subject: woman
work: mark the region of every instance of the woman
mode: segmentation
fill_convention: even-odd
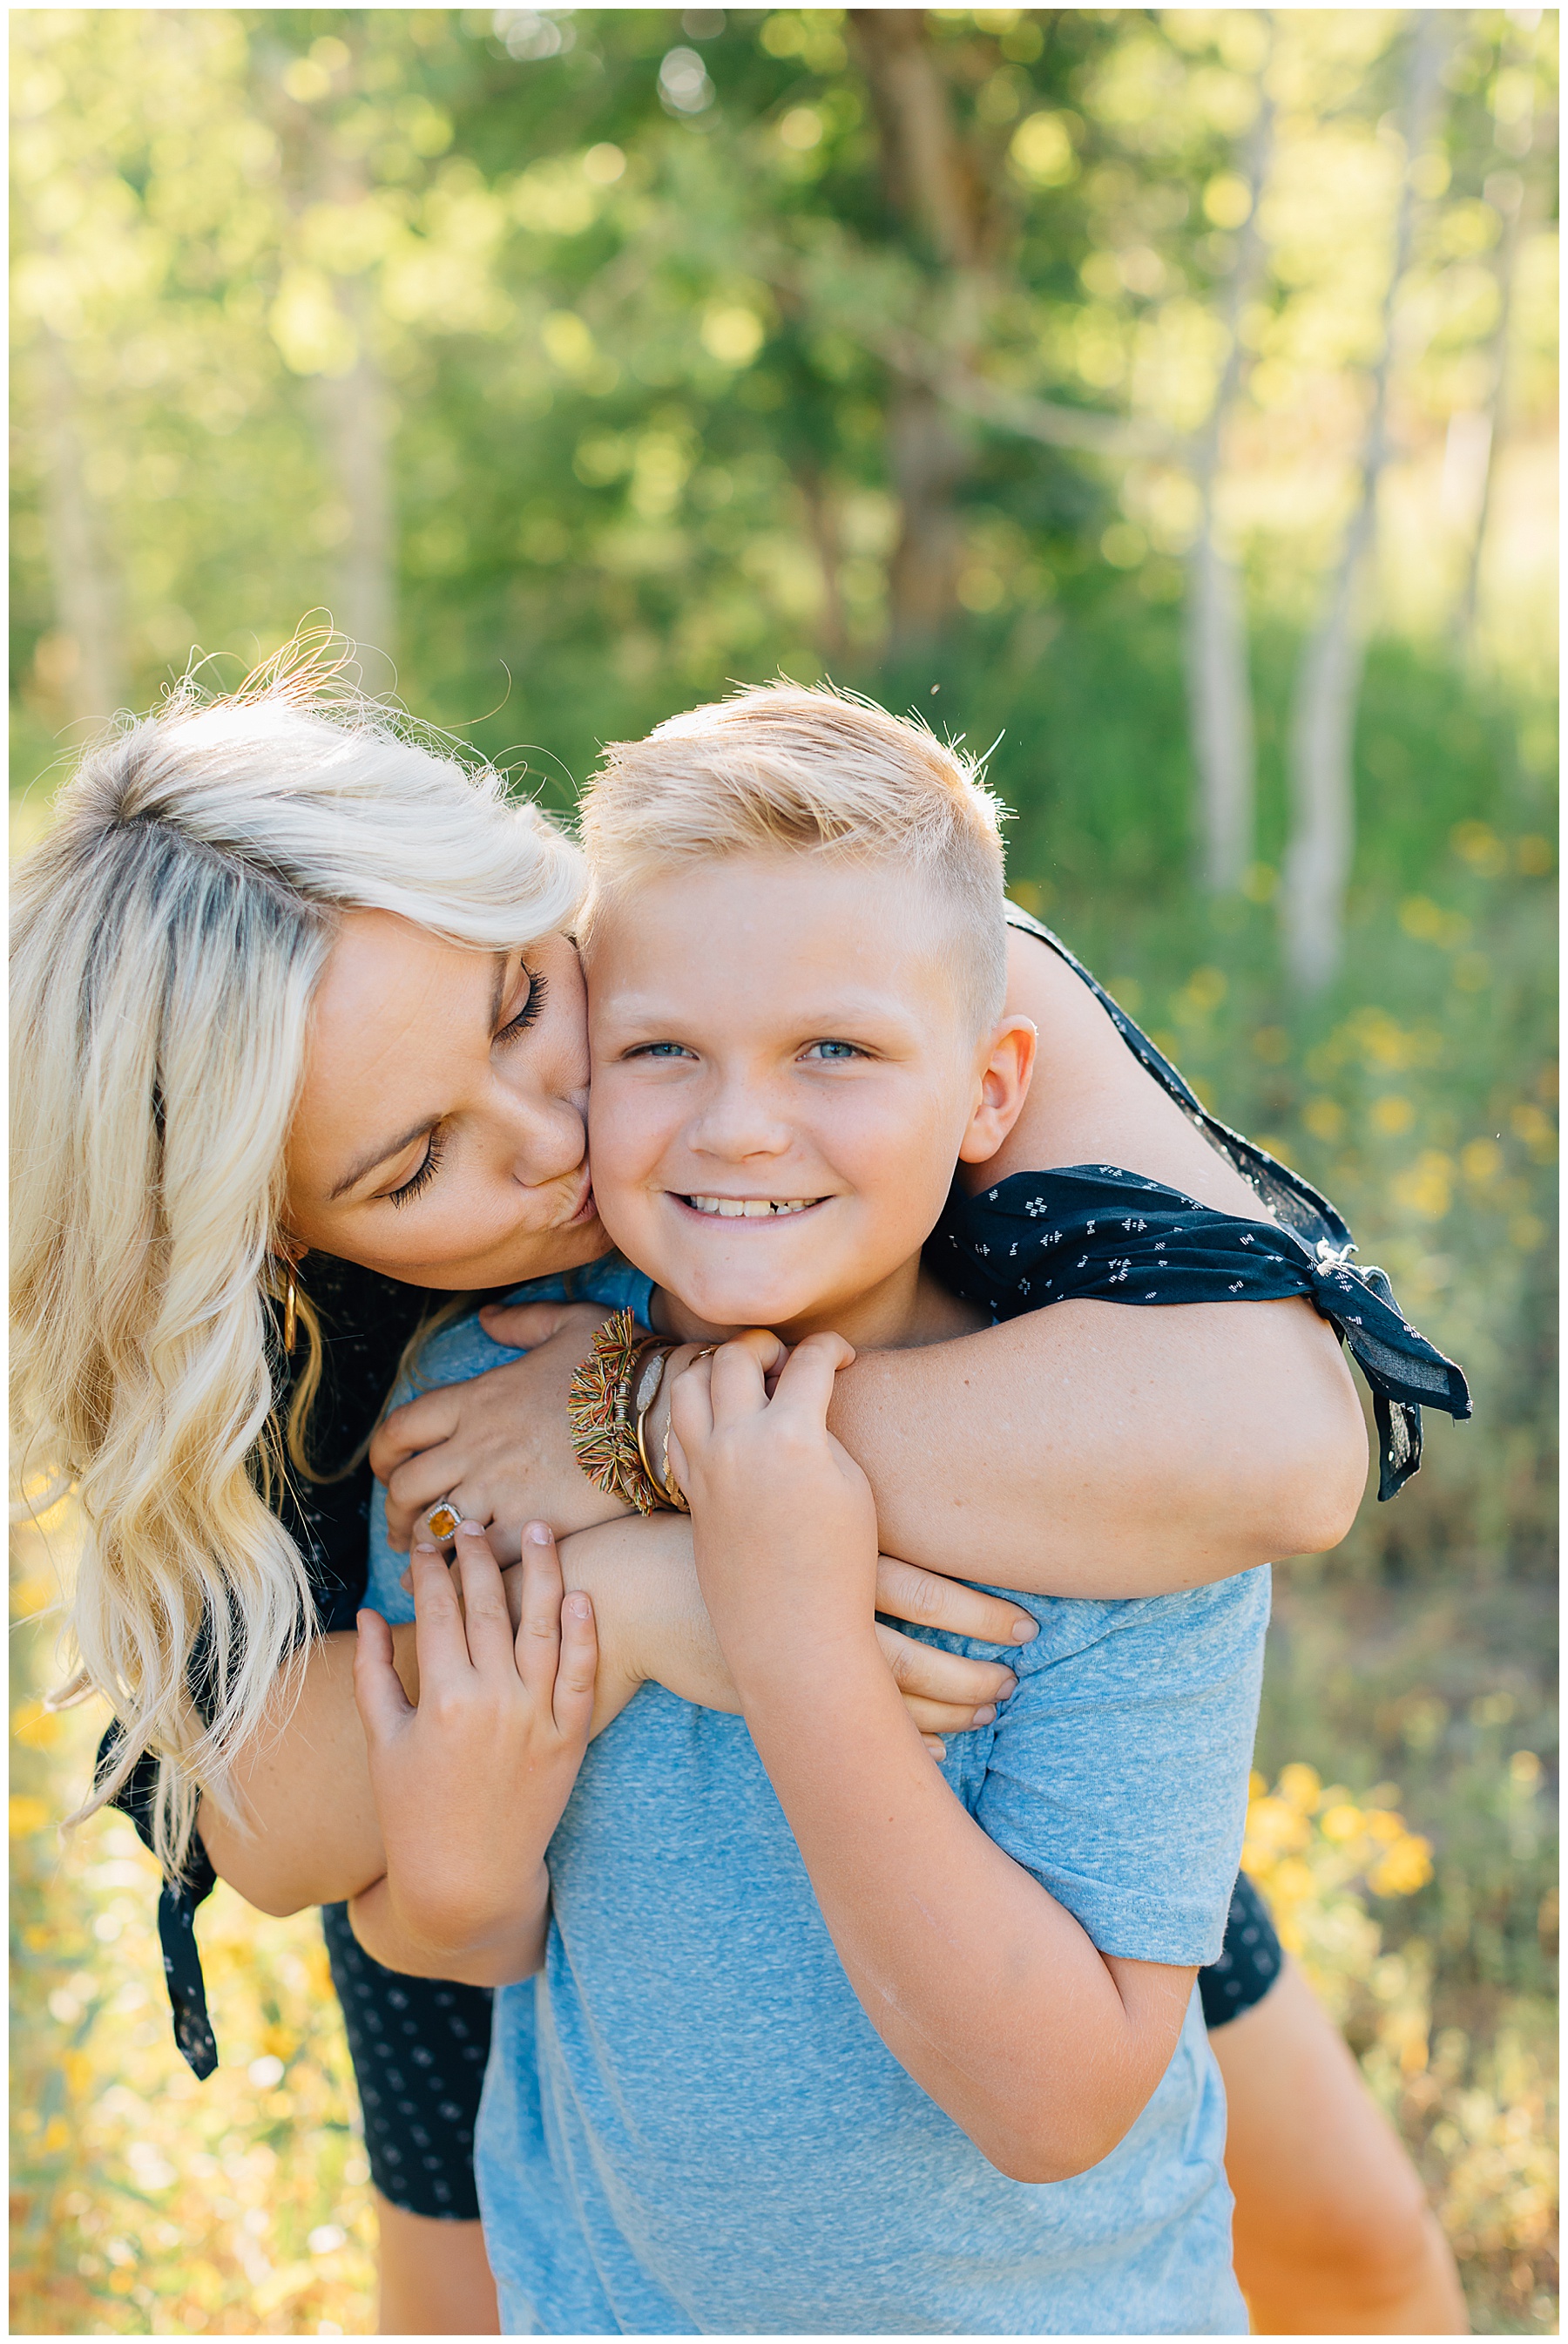
[[[113,1702],[122,1733],[91,1804],[124,1791],[139,1759],[159,1753],[150,1835],[168,1872],[190,1865],[199,1784],[205,1834],[229,1875],[264,1904],[347,1892],[287,1875],[294,1787],[258,1841],[234,1828],[240,1800],[264,1823],[294,1763],[319,1795],[321,1733],[345,1730],[343,1650],[330,1635],[307,1656],[300,1622],[326,1618],[333,1571],[351,1599],[355,1564],[326,1488],[297,1500],[323,1336],[298,1275],[307,1249],[417,1289],[453,1295],[593,1264],[605,1251],[582,1159],[586,1065],[580,979],[564,926],[577,898],[576,856],[557,832],[501,792],[284,668],[215,707],[181,694],[161,715],[92,751],[19,884],[16,948],[16,1373],[27,1470],[62,1469],[77,1480],[86,1533],[73,1621],[84,1676]],[[1334,1543],[1352,1514],[1363,1469],[1360,1417],[1329,1328],[1299,1300],[1134,1314],[1076,1301],[920,1353],[868,1358],[849,1373],[835,1425],[870,1473],[887,1545],[915,1565],[995,1580],[1000,1562],[963,1550],[965,1487],[1004,1470],[1018,1547],[1003,1575],[1050,1591],[1145,1592]],[[1133,1055],[1070,964],[1018,936],[1013,1001],[1047,1036],[1032,1106],[997,1170],[1102,1157],[1169,1182],[1219,1213],[1257,1215],[1256,1195]],[[1366,2186],[1410,2271],[1357,2275],[1399,2298],[1398,2327],[1454,2324],[1402,2165],[1347,2086],[1316,2009],[1271,1994],[1249,2018],[1258,2073],[1287,2049],[1302,2070],[1292,2110],[1325,2110],[1365,2146]],[[473,2327],[483,2280],[469,2242],[467,2304],[458,2306],[464,2224],[434,2225],[384,2189],[388,2328]],[[585,1533],[603,1515],[565,1448],[530,1431],[528,1509]],[[579,1316],[508,1373],[544,1428],[588,1338]],[[394,1367],[397,1320],[343,1329],[337,1431],[365,1418],[343,1394],[377,1349],[383,1385]],[[1249,2180],[1288,2281],[1296,2248],[1267,2212],[1279,2151],[1265,2122],[1239,2180],[1244,2235]],[[950,1730],[1005,1687],[990,1678],[906,1681]],[[307,1338],[285,1444],[276,1424],[278,1303]],[[352,1711],[333,1787],[349,1835],[357,1797]],[[278,1678],[306,1693],[289,1734],[275,1739]],[[445,2303],[427,2301],[433,2238],[449,2248]],[[973,1602],[970,1592],[905,1585],[924,1606]],[[614,1585],[597,1593],[601,1639],[616,1633]],[[678,1646],[690,1611],[660,1594]],[[428,1449],[432,1428],[404,1421],[404,1443]],[[398,1997],[367,1971],[352,1990]]]

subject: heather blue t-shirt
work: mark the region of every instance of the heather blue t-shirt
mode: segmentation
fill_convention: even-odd
[[[843,1975],[794,1840],[741,1719],[700,1709],[649,1684],[592,1744],[548,1853],[553,1911],[543,1976],[499,1992],[475,2157],[485,2231],[508,2333],[1246,2333],[1247,2319],[1231,2271],[1222,2093],[1195,1995],[1172,2060],[1149,2104],[1115,2151],[1090,2172],[1060,2184],[1021,2184],[1000,2175],[887,2051]],[[1269,1599],[1265,1570],[1185,1594],[1103,1604],[1011,1595],[1041,1623],[1034,1643],[1005,1651],[934,1631],[927,1640],[1010,1664],[1020,1682],[993,1726],[949,1739],[944,1777],[980,1826],[1075,1915],[1104,1953],[1194,1965],[1217,1957],[1239,1857]],[[422,1384],[474,1375],[508,1357],[467,1320],[433,1338],[420,1364]],[[373,1517],[370,1602],[408,1618],[378,1507]],[[640,1304],[624,1287],[601,1298]]]

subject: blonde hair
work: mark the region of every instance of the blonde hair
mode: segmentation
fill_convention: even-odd
[[[586,935],[604,905],[643,883],[687,863],[745,853],[802,853],[901,864],[918,874],[953,915],[955,952],[963,995],[979,1028],[1000,1015],[1005,995],[1004,858],[999,829],[1004,808],[982,781],[980,764],[916,722],[900,720],[868,700],[841,692],[782,683],[749,691],[670,719],[640,742],[609,745],[585,794],[579,822],[593,887],[584,923]]]
[[[231,1813],[234,1755],[265,1722],[280,1671],[297,1666],[315,1618],[304,1562],[267,1502],[286,1466],[276,1423],[266,1290],[277,1291],[285,1145],[304,1067],[315,994],[345,907],[390,911],[465,947],[511,949],[568,922],[581,894],[581,859],[566,837],[488,768],[471,770],[336,682],[337,671],[294,652],[227,699],[209,700],[187,682],[152,717],[123,724],[90,748],[59,797],[53,829],[16,871],[12,931],[13,1397],[24,1484],[75,1485],[84,1532],[66,1635],[76,1692],[101,1692],[122,1727],[116,1762],[72,1821],[111,1798],[145,1751],[159,1756],[156,1846],[171,1873],[185,1864],[200,1792]]]

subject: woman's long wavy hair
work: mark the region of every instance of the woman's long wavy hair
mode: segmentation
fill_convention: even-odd
[[[51,832],[16,870],[12,927],[13,1398],[24,1490],[75,1490],[84,1531],[65,1647],[75,1691],[102,1692],[122,1728],[114,1763],[73,1821],[110,1799],[146,1751],[159,1758],[155,1840],[166,1871],[185,1865],[200,1793],[234,1813],[234,1755],[268,1719],[280,1672],[298,1663],[314,1614],[304,1562],[268,1503],[288,1462],[275,1411],[276,1313],[285,1229],[284,1150],[305,1065],[314,995],[345,909],[390,911],[465,947],[512,949],[568,923],[582,892],[578,850],[491,768],[469,768],[296,651],[223,700],[182,685],[156,713],[98,740],[60,794]],[[308,1387],[320,1359],[318,1331],[304,1311],[311,1349]]]

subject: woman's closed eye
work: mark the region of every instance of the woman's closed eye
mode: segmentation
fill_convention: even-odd
[[[522,972],[528,983],[528,989],[521,1007],[497,1031],[496,1041],[504,1044],[516,1039],[538,1019],[545,1004],[548,989],[547,977],[528,969],[525,965]]]
[[[443,1128],[437,1125],[429,1134],[425,1157],[413,1175],[398,1187],[387,1193],[387,1200],[396,1207],[401,1207],[415,1199],[433,1180],[440,1167],[445,1145]]]

